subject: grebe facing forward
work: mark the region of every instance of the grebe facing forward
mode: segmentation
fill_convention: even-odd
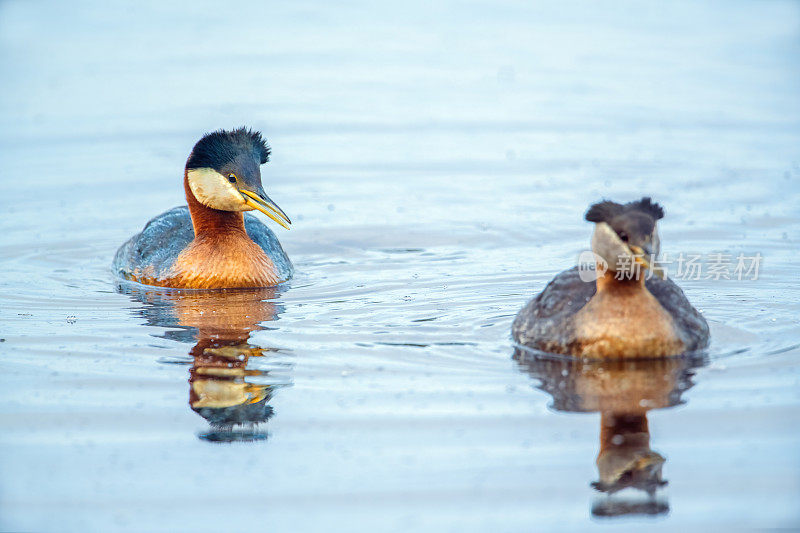
[[[230,131],[221,130],[205,135],[196,143],[186,163],[184,175],[184,187],[188,206],[174,208],[149,221],[143,230],[120,247],[113,262],[114,271],[123,278],[145,284],[168,287],[203,289],[257,287],[273,286],[290,278],[293,272],[292,265],[273,232],[257,219],[244,211],[259,210],[286,229],[291,223],[288,217],[264,192],[261,181],[260,166],[269,160],[270,150],[260,133],[243,128]]]
[[[599,263],[596,281],[586,279],[576,267],[559,274],[519,312],[512,325],[512,335],[517,343],[542,351],[584,357],[660,357],[677,355],[706,348],[709,338],[708,325],[700,313],[692,307],[679,287],[673,281],[645,274],[644,269],[660,272],[648,259],[655,260],[660,252],[656,222],[664,216],[663,209],[648,198],[637,201],[624,204],[606,201],[592,205],[585,215],[586,220],[596,223],[591,247]]]

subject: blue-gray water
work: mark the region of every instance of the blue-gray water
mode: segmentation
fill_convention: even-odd
[[[503,531],[608,529],[723,530],[734,528],[800,527],[800,293],[797,254],[800,231],[800,10],[795,2],[479,2],[343,3],[288,2],[215,4],[144,2],[111,9],[106,4],[0,2],[0,529],[12,531],[195,531],[268,529],[274,531]],[[628,201],[647,193],[663,204],[662,249],[670,253],[763,255],[758,281],[700,279],[678,281],[711,324],[713,339],[707,360],[661,371],[665,384],[604,368],[550,375],[551,366],[514,360],[508,329],[516,311],[587,246],[591,229],[581,218],[588,204],[603,197]],[[182,168],[189,149],[204,131],[243,124],[263,130],[273,147],[273,160],[263,169],[265,189],[296,222],[290,232],[275,229],[296,267],[296,278],[276,293],[229,295],[173,295],[117,284],[109,268],[115,249],[154,215],[183,202]],[[605,497],[594,489],[601,415],[568,403],[559,390],[597,391],[601,375],[623,379],[648,412],[652,448],[666,458],[654,515],[601,516]],[[203,410],[208,418],[231,413],[263,421],[254,426],[216,427],[195,411],[199,384],[218,395],[250,394],[250,410]],[[246,356],[224,378],[224,348]],[[216,334],[222,365],[203,346]],[[604,388],[601,401],[620,402]]]

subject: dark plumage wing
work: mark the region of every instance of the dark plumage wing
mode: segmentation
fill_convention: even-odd
[[[596,293],[596,282],[586,282],[580,279],[577,266],[560,273],[546,286],[544,290],[526,304],[516,317],[512,325],[512,333],[514,340],[520,344],[547,351],[547,345],[558,344],[565,344],[571,328],[569,321]]]
[[[113,264],[113,268],[116,274],[126,279],[130,279],[135,271],[148,277],[160,278],[165,276],[177,257],[194,240],[194,231],[187,205],[172,209],[150,220],[141,233],[135,235],[117,251]],[[272,260],[278,271],[281,279],[289,279],[293,273],[293,266],[274,233],[263,222],[247,212],[244,217],[245,228],[250,238],[263,249]]]
[[[293,273],[293,266],[275,234],[262,222],[252,214],[246,213],[244,217],[245,227],[246,231],[251,239],[262,248],[267,255],[273,262],[280,276],[280,279],[288,279],[292,277]]]
[[[141,273],[148,269],[147,277],[162,277],[177,257],[191,242],[194,238],[194,232],[187,205],[172,209],[154,218],[147,223],[141,233],[135,235],[118,249],[113,263],[113,267],[116,274],[129,280],[134,272]]]
[[[661,305],[672,317],[688,352],[704,349],[708,344],[709,338],[709,328],[705,319],[690,303],[681,289],[670,279],[665,280],[654,277],[646,281],[646,287],[655,297]]]
[[[558,274],[542,292],[526,304],[516,317],[512,325],[512,333],[514,340],[520,344],[545,351],[555,351],[552,347],[567,344],[572,330],[570,319],[596,294],[596,282],[585,282],[580,279],[577,266]],[[681,289],[671,279],[663,280],[656,277],[646,280],[646,287],[672,317],[688,352],[704,349],[708,344],[709,329],[704,317],[691,305]]]

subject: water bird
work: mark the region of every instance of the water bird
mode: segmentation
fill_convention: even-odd
[[[220,130],[204,135],[194,146],[186,162],[183,180],[187,206],[176,207],[150,220],[141,233],[135,235],[118,249],[113,262],[113,270],[122,278],[147,285],[196,289],[253,288],[274,286],[291,278],[294,268],[274,233],[263,223],[245,211],[258,210],[287,230],[292,222],[281,208],[268,197],[262,186],[260,166],[269,161],[270,148],[259,132],[242,127],[234,130]]]
[[[680,288],[672,280],[667,279],[656,261],[661,248],[656,222],[664,217],[664,209],[647,196],[640,200],[622,204],[611,201],[604,201],[591,205],[585,215],[586,220],[595,224],[591,244],[597,266],[592,278],[587,279],[586,271],[575,267],[560,273],[535,297],[520,310],[512,324],[512,336],[518,344],[546,352],[590,358],[655,357],[671,356],[704,349],[709,343],[709,330],[706,320],[689,302]]]

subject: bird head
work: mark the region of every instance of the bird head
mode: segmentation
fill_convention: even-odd
[[[270,149],[260,133],[242,127],[234,130],[219,130],[205,135],[195,145],[186,163],[186,175],[189,186],[194,197],[202,204],[213,209],[228,211],[240,211],[259,210],[287,230],[292,222],[281,208],[268,197],[262,186],[260,166],[269,161]]]
[[[615,271],[626,268],[631,269],[641,267],[652,269],[655,274],[664,277],[664,272],[653,264],[660,251],[660,241],[657,229],[657,221],[664,217],[664,211],[657,203],[653,203],[649,197],[645,197],[640,200],[623,204],[610,201],[604,201],[591,205],[585,216],[585,220],[596,223],[592,239],[592,251],[603,259],[608,264],[608,270]]]

